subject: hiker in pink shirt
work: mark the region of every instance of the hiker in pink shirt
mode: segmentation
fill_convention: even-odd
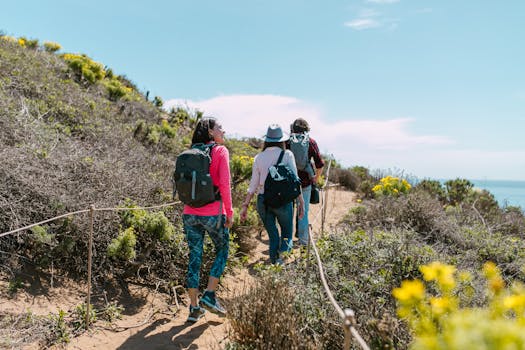
[[[192,145],[201,144],[210,144],[211,148],[211,161],[209,171],[213,184],[218,191],[218,199],[200,207],[184,206],[183,215],[184,230],[190,251],[187,278],[186,282],[190,299],[190,311],[187,321],[195,322],[205,315],[205,308],[210,311],[223,316],[226,312],[216,299],[215,291],[226,265],[229,249],[229,231],[233,222],[233,215],[231,191],[231,179],[229,163],[229,151],[224,145],[224,132],[220,123],[214,118],[204,118],[198,121],[192,140]],[[207,287],[202,296],[198,301],[199,287],[199,277],[203,251],[204,236],[207,231],[214,244],[216,252],[216,256],[210,271]]]

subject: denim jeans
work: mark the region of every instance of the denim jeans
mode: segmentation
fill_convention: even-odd
[[[299,245],[307,245],[309,238],[309,219],[308,221],[309,208],[311,193],[312,186],[311,185],[302,188],[302,194],[304,201],[304,215],[302,219],[298,219],[297,229],[297,233],[298,241]]]
[[[270,261],[274,264],[279,257],[279,252],[288,252],[292,250],[293,246],[292,233],[293,235],[293,201],[278,208],[273,208],[265,206],[264,201],[264,195],[258,195],[257,200],[257,210],[265,228],[268,233],[270,245],[269,249],[270,255]],[[281,229],[281,233],[279,236],[279,230],[277,226],[277,222]]]
[[[228,256],[229,248],[229,230],[224,227],[225,219],[225,215],[217,216],[201,216],[184,214],[183,217],[184,233],[185,233],[189,249],[189,259],[187,277],[187,288],[199,288],[199,277],[202,260],[204,237],[206,231],[209,235],[215,247],[216,255],[215,259],[211,268],[210,275],[212,277],[220,278],[225,268]]]

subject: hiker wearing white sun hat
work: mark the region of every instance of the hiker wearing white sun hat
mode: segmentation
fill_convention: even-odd
[[[247,213],[247,209],[253,195],[257,193],[257,211],[268,233],[270,242],[270,262],[273,264],[283,264],[279,253],[286,252],[291,252],[293,245],[292,237],[293,233],[293,200],[281,206],[276,208],[266,205],[264,200],[265,182],[271,168],[279,162],[288,167],[297,178],[297,170],[294,157],[292,152],[285,149],[285,142],[289,138],[278,124],[271,124],[263,138],[264,144],[262,152],[256,155],[252,169],[252,176],[246,197],[243,203],[240,215],[242,220],[245,220]],[[302,216],[304,205],[303,197],[300,195],[296,198],[299,214]],[[278,223],[280,227],[280,234],[277,225]]]

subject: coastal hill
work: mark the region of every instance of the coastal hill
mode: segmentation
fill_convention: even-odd
[[[140,91],[131,80],[83,54],[61,53],[61,45],[0,35],[0,235],[0,313],[0,347],[13,348],[74,345],[73,337],[97,347],[97,334],[86,332],[86,304],[80,303],[87,289],[87,261],[92,257],[90,327],[130,336],[111,343],[120,348],[144,348],[149,336],[167,346],[180,339],[179,347],[196,348],[199,336],[209,329],[217,347],[261,349],[296,349],[341,348],[345,340],[341,317],[328,299],[323,282],[327,283],[340,307],[355,310],[358,330],[365,342],[375,349],[425,348],[426,341],[443,345],[435,349],[466,348],[475,343],[479,348],[498,349],[508,346],[524,350],[525,270],[525,219],[521,207],[500,207],[491,192],[475,189],[469,180],[458,179],[442,182],[425,180],[416,184],[389,173],[371,175],[365,167],[342,169],[332,160],[324,204],[333,215],[324,231],[315,226],[314,244],[320,255],[315,257],[312,250],[296,249],[280,267],[265,262],[267,241],[253,204],[249,206],[248,221],[242,224],[236,214],[232,230],[228,267],[219,292],[227,308],[227,332],[214,316],[189,329],[180,321],[186,306],[184,283],[188,257],[181,222],[181,203],[173,203],[170,178],[176,155],[189,145],[191,131],[203,113],[176,108],[165,112],[162,99]],[[230,151],[234,207],[238,209],[246,191],[258,140],[228,140],[226,145]],[[204,249],[203,270],[210,269],[214,248],[208,242]],[[61,218],[19,232],[10,231],[57,216]],[[51,306],[42,299],[56,300],[58,290],[64,304]],[[93,255],[87,254],[93,219]],[[239,275],[247,277],[245,284],[234,283]],[[115,323],[120,317],[138,324]],[[151,332],[158,327],[163,332],[158,337]],[[214,327],[222,329],[218,339]],[[323,266],[325,281],[319,277]]]

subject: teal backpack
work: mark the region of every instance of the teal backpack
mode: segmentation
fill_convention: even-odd
[[[294,155],[297,169],[308,173],[311,179],[315,174],[308,155],[309,145],[309,138],[308,134],[304,133],[291,133],[289,141],[290,149]]]

